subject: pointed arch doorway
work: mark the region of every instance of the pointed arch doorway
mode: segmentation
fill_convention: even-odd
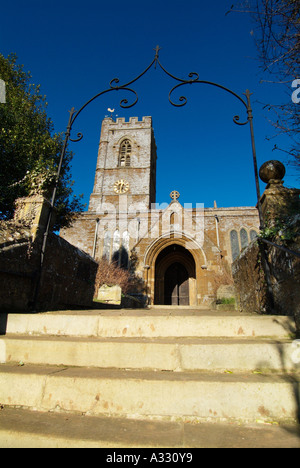
[[[173,244],[161,251],[156,260],[155,267],[155,304],[180,306],[187,305],[194,305],[196,300],[196,272],[195,261],[191,253],[181,245]]]

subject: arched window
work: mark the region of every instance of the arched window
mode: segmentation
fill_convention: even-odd
[[[114,233],[113,238],[113,255],[117,252],[119,252],[120,246],[120,234],[118,230],[117,229]]]
[[[112,254],[112,262],[118,265],[119,264],[120,254],[120,234],[118,230],[117,229],[114,233],[113,237]]]
[[[176,227],[174,226],[179,224],[178,216],[178,213],[174,212],[172,212],[170,216],[170,225],[172,228]]]
[[[241,249],[243,250],[245,248],[249,245],[248,234],[247,232],[243,227],[240,232]]]
[[[232,259],[233,261],[238,257],[240,253],[240,249],[239,244],[238,234],[236,230],[232,230],[230,234],[231,247],[232,255]]]
[[[106,231],[104,237],[103,255],[103,257],[107,259],[109,262],[110,258],[111,240],[111,235],[109,231]]]
[[[120,266],[125,269],[128,269],[129,265],[129,246],[130,236],[128,231],[126,231],[123,233],[122,240],[121,256],[120,261]]]
[[[122,240],[122,244],[126,250],[128,253],[129,251],[129,246],[130,236],[128,231],[126,231],[123,233]]]
[[[256,239],[258,234],[257,233],[255,230],[251,230],[250,233],[250,240],[251,242],[255,240]]]
[[[119,163],[119,167],[130,167],[130,163],[131,155],[132,148],[130,140],[127,139],[123,141],[120,146]]]

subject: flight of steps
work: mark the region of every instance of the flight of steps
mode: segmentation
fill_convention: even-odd
[[[230,312],[204,311],[199,309],[154,308],[145,310],[111,310],[51,312],[42,314],[0,314],[0,434],[0,447],[15,446],[179,447],[222,446],[222,437],[232,437],[238,447],[250,443],[252,431],[268,431],[270,441],[297,445],[299,441],[296,423],[299,413],[299,353],[293,338],[295,327],[291,317],[243,315]],[[292,425],[289,433],[281,427],[285,424]],[[225,445],[232,446],[233,442],[226,439]],[[227,428],[217,435],[223,425]]]

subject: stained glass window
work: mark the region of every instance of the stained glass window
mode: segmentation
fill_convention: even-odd
[[[240,232],[241,249],[247,248],[246,247],[249,245],[248,234],[247,232],[243,227]]]
[[[230,234],[231,246],[232,255],[232,259],[233,261],[239,256],[240,252],[239,242],[238,235],[237,231],[233,230],[232,230]]]

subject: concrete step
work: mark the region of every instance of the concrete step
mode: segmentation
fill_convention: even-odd
[[[0,314],[0,333],[39,335],[73,336],[90,337],[145,337],[149,338],[164,337],[270,337],[286,338],[295,332],[295,323],[293,317],[273,316],[241,315],[237,313],[219,313],[215,311],[208,311],[188,309],[144,309],[140,310],[76,311],[64,311],[39,314]]]
[[[0,448],[7,448],[132,448],[131,455],[140,456],[139,462],[146,458],[148,462],[154,451],[138,451],[139,448],[167,448],[166,453],[170,453],[170,448],[178,449],[183,448],[300,448],[300,435],[297,426],[275,425],[256,423],[248,426],[237,424],[196,423],[192,421],[149,421],[121,418],[97,417],[75,414],[40,412],[4,407],[0,412]],[[109,456],[113,456],[114,452],[110,450],[109,452],[99,452],[98,457],[98,463],[107,462]],[[197,454],[193,451],[183,451],[175,450],[185,456],[185,461],[189,461],[191,452],[194,462]],[[133,459],[124,459],[128,462]],[[121,454],[120,450],[115,454]]]
[[[147,420],[155,418],[167,418],[173,420],[192,419],[198,421],[233,421],[254,422],[258,420],[267,421],[296,421],[299,414],[299,377],[295,374],[212,373],[197,372],[127,371],[123,370],[23,365],[0,365],[0,401],[1,405],[16,406],[34,409],[38,411],[57,411],[83,413],[94,416],[128,417]]]
[[[265,423],[295,423],[300,414],[299,361],[291,336],[296,331],[292,317],[241,315],[235,312],[223,313],[198,309],[156,308],[147,310],[110,310],[49,312],[42,314],[0,314],[0,391],[0,446],[20,446],[27,444],[62,446],[137,447],[211,446],[213,434],[221,444],[236,424],[248,424],[247,431],[258,421]],[[174,445],[163,434],[169,427]],[[133,427],[139,436],[126,439]],[[94,434],[87,430],[88,423],[95,430]],[[215,427],[212,431],[206,426],[209,421]],[[234,432],[241,445],[240,432]]]
[[[178,338],[171,337],[165,338],[92,338],[56,336],[7,335],[0,337],[0,363],[10,363],[41,364],[106,368],[181,371],[195,371],[204,370],[221,372],[227,370],[243,372],[248,371],[262,371],[266,370],[289,371],[300,370],[300,359],[294,359],[295,348],[293,342],[288,340],[257,338]]]

